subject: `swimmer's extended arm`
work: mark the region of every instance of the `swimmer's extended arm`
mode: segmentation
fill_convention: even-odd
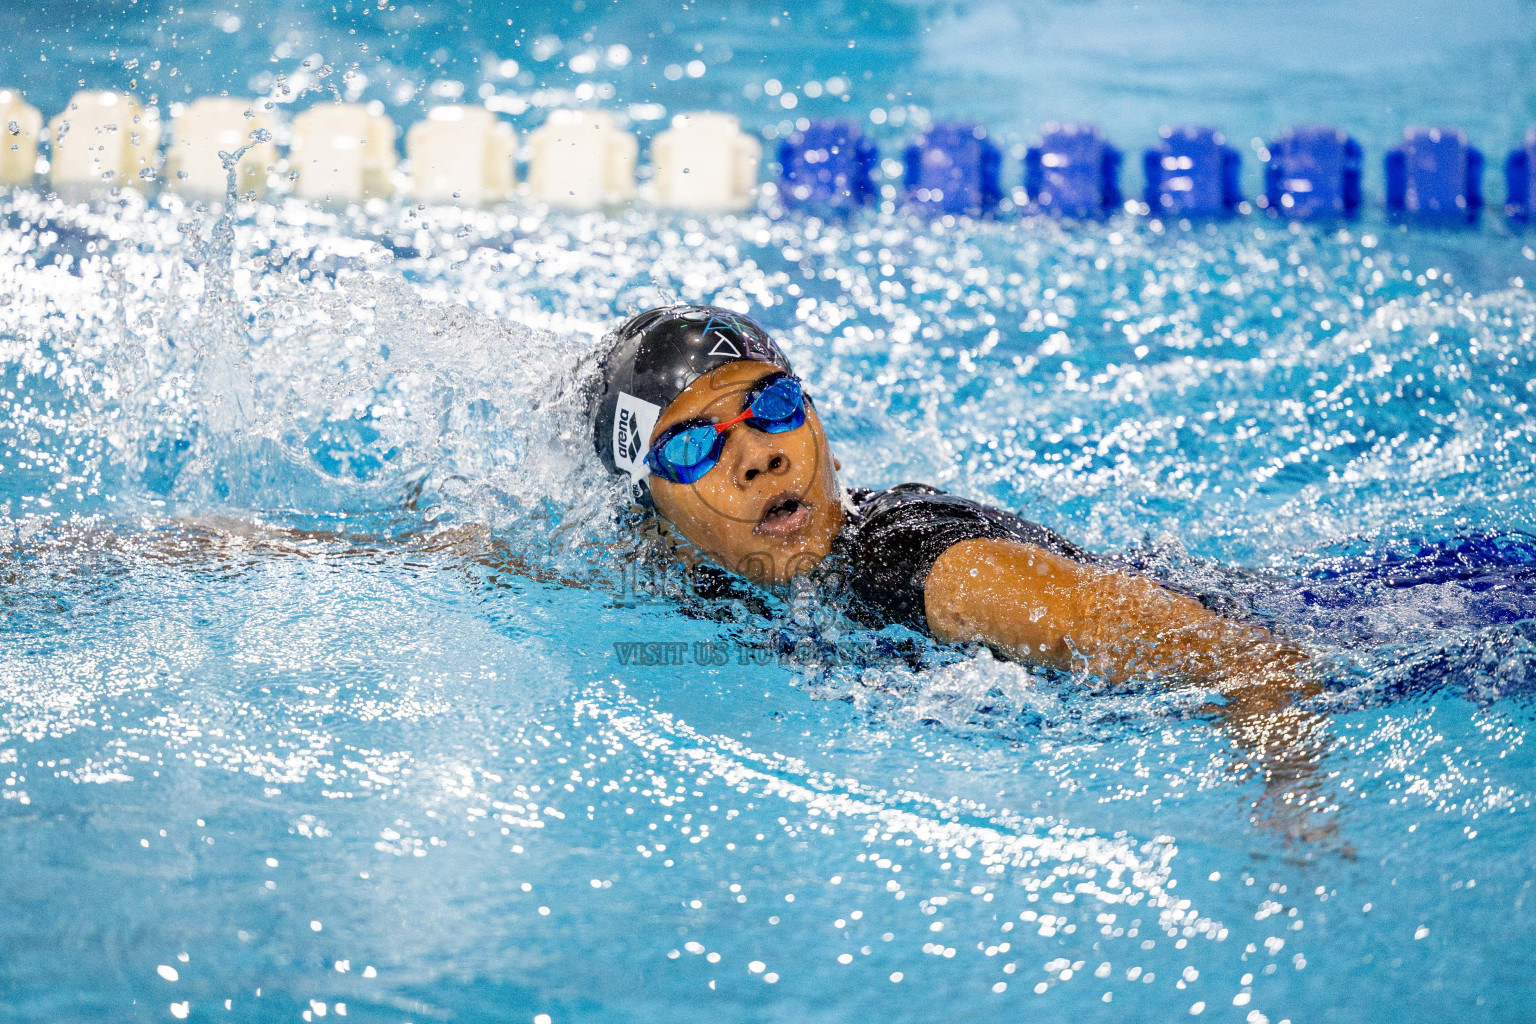
[[[85,549],[135,555],[158,562],[201,567],[211,564],[240,565],[258,557],[372,558],[393,555],[446,555],[491,569],[497,578],[521,577],[565,586],[587,587],[594,581],[574,579],[541,565],[494,536],[489,528],[479,523],[446,527],[435,530],[381,534],[334,530],[305,529],[220,516],[190,518],[142,517],[135,522],[136,532],[122,533],[102,527],[67,525],[27,539],[32,551],[45,551],[51,547],[66,547],[75,552]],[[8,553],[4,538],[0,538],[0,559]]]

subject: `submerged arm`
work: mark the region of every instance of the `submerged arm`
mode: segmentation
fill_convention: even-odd
[[[1083,669],[1111,682],[1155,678],[1215,687],[1224,701],[1212,708],[1266,782],[1266,799],[1288,833],[1298,830],[1294,813],[1313,800],[1311,775],[1326,744],[1320,716],[1294,703],[1321,690],[1304,652],[1275,638],[1267,629],[1216,615],[1192,598],[1169,591],[1152,580],[1068,559],[1035,546],[1008,540],[970,540],[953,545],[932,566],[924,591],[927,622],[935,637],[947,642],[979,641],[1021,660],[1065,670]]]

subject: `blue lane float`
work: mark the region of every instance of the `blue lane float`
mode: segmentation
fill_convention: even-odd
[[[1361,183],[1363,156],[1360,144],[1341,129],[1325,126],[1294,127],[1269,144],[1265,168],[1265,194],[1262,205],[1283,218],[1302,220],[1327,219],[1351,219],[1358,215],[1362,202]]]
[[[905,167],[904,192],[906,201],[913,208],[936,215],[982,215],[993,211],[1001,199],[1000,176],[1002,153],[987,137],[985,128],[970,122],[955,122],[935,125],[920,135],[904,149]]]
[[[813,121],[804,129],[795,131],[781,142],[778,155],[781,171],[780,196],[786,206],[832,209],[851,209],[861,207],[873,201],[877,194],[873,176],[878,160],[878,151],[874,143],[863,135],[857,124],[844,120]]]
[[[1481,186],[1483,155],[1468,143],[1465,134],[1457,128],[1408,128],[1403,143],[1389,152],[1385,159],[1387,211],[1393,216],[1433,224],[1468,224],[1476,221],[1483,205]]]
[[[1536,171],[1536,127],[1527,132],[1522,146],[1512,151],[1508,156],[1505,163],[1506,187],[1507,191],[1506,212],[1512,218],[1523,221],[1530,220],[1532,212],[1532,197],[1535,192],[1533,175]]]
[[[1118,184],[1118,173],[1121,160],[1121,153],[1105,139],[1101,131],[1092,124],[1047,124],[1040,142],[1026,151],[1024,166],[1024,187],[1031,210],[1067,217],[1090,218],[1104,216],[1121,205],[1122,199]]]
[[[1236,150],[1227,144],[1219,131],[1211,127],[1181,126],[1161,129],[1162,142],[1144,153],[1144,169],[1147,181],[1145,199],[1151,215],[1194,217],[1222,217],[1236,212],[1242,200],[1239,182],[1241,159]]]

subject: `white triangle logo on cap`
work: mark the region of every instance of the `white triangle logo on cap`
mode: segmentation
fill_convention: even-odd
[[[719,339],[708,354],[712,356],[726,356],[736,358],[743,358],[743,354],[728,334],[720,330],[716,330],[716,335]]]

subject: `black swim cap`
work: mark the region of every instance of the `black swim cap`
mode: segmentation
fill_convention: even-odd
[[[747,316],[722,308],[703,305],[677,305],[648,310],[629,319],[612,334],[612,347],[599,365],[600,380],[588,408],[594,446],[609,471],[628,475],[638,498],[645,494],[646,456],[650,436],[663,410],[696,379],[730,362],[753,359],[790,371],[790,363],[761,326]]]

